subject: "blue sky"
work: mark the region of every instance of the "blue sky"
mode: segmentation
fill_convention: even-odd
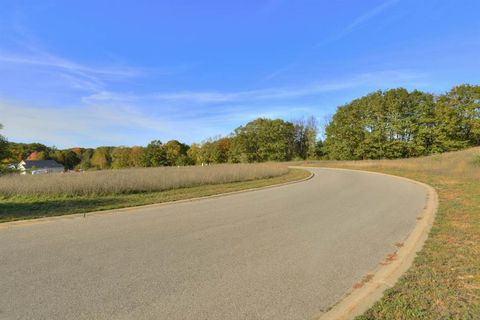
[[[68,1],[50,0],[35,1],[1,0],[0,21],[0,121],[4,126],[2,133],[12,141],[31,142],[36,141],[59,147],[114,145],[145,145],[152,139],[178,139],[187,143],[198,142],[210,137],[229,134],[234,128],[258,117],[281,118],[291,120],[314,115],[322,125],[339,105],[375,90],[402,87],[440,93],[447,91],[454,85],[464,83],[478,84],[480,72],[480,2],[476,0],[406,0],[324,1],[320,0],[174,1]]]

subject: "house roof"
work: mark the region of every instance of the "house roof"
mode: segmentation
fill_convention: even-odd
[[[64,166],[60,164],[53,160],[27,160],[23,161],[25,162],[24,168],[26,169],[30,169],[34,167],[38,169],[53,168],[64,168]]]

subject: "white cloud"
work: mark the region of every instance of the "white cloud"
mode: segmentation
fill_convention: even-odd
[[[104,91],[85,97],[81,100],[89,104],[108,103],[133,103],[141,101],[159,102],[172,105],[185,104],[207,105],[212,104],[238,103],[273,100],[282,100],[294,98],[313,96],[325,93],[363,86],[372,86],[382,88],[396,87],[414,82],[422,79],[426,75],[408,70],[387,70],[377,72],[363,73],[343,79],[339,79],[332,81],[318,81],[294,87],[281,87],[232,92],[210,91],[188,91],[166,92],[157,92],[141,95],[115,93]]]
[[[12,67],[16,70],[21,67],[29,73],[37,71],[45,71],[45,79],[59,79],[56,82],[70,88],[94,92],[106,87],[108,81],[115,81],[127,79],[143,75],[143,71],[139,69],[125,66],[90,66],[74,62],[33,46],[26,46],[27,49],[22,53],[13,53],[0,50],[0,67]],[[41,79],[32,79],[38,83]],[[26,81],[31,80],[27,78]]]
[[[390,70],[385,71],[361,74],[329,82],[319,81],[296,87],[269,88],[256,90],[232,92],[210,92],[184,91],[167,93],[157,92],[142,94],[128,94],[105,91],[101,91],[83,98],[76,104],[69,106],[39,106],[29,102],[13,102],[9,100],[0,100],[0,122],[5,125],[4,134],[14,141],[37,141],[61,147],[110,145],[144,145],[154,139],[168,140],[178,139],[188,143],[201,141],[206,138],[220,134],[229,134],[235,127],[261,116],[265,117],[289,119],[312,115],[320,117],[332,112],[337,105],[344,103],[343,90],[350,89],[369,91],[373,89],[417,85],[424,79],[424,75],[406,70]],[[336,101],[327,105],[322,97],[327,93],[335,93]]]
[[[0,101],[0,113],[5,135],[15,141],[39,141],[54,145],[71,147],[81,145],[85,141],[89,141],[90,145],[113,144],[121,145],[132,143],[139,138],[131,133],[137,131],[143,133],[148,132],[159,135],[167,135],[174,130],[174,125],[157,119],[152,119],[135,108],[125,107],[92,106],[56,107],[39,107],[24,103],[4,101]]]

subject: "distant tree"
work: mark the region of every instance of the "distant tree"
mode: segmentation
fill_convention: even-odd
[[[79,154],[71,150],[62,150],[63,158],[63,164],[65,168],[71,170],[75,168],[80,162]]]
[[[67,169],[71,170],[72,169],[80,163],[80,159],[76,153],[70,150],[52,150],[49,154],[49,158],[61,164]]]
[[[317,154],[317,137],[319,129],[318,128],[318,124],[316,119],[312,116],[312,117],[308,118],[306,124],[306,133],[305,131],[306,141],[307,159],[312,159],[316,158]]]
[[[480,145],[480,86],[463,85],[454,88],[448,93],[435,97],[433,95],[415,90],[411,92],[401,88],[384,91],[377,91],[338,108],[325,130],[326,137],[324,148],[329,158],[336,159],[361,159],[400,158],[427,155],[432,153],[456,150],[475,145]]]
[[[34,152],[42,152],[41,157],[45,158],[49,151],[48,147],[42,144],[36,143],[27,144],[23,143],[18,143],[8,142],[8,157],[7,161],[14,162],[18,162],[26,159]],[[33,157],[38,157],[38,154]]]
[[[308,158],[312,159],[316,157],[316,143],[318,131],[318,127],[316,119],[313,117],[311,117],[306,120],[302,118],[293,121],[295,132],[294,142],[295,144],[295,157],[303,159],[307,159]]]
[[[92,166],[98,169],[106,169],[110,167],[111,162],[110,147],[99,147],[95,149],[95,150],[90,161]]]
[[[315,154],[314,158],[319,159],[323,158],[326,155],[324,149],[324,145],[322,140],[318,140],[316,143],[315,148]]]
[[[357,100],[353,100],[350,104],[339,107],[329,123],[325,129],[326,139],[324,142],[324,149],[328,155],[329,158],[342,160],[349,159],[359,159],[356,151],[359,147],[360,142],[364,139],[364,128],[359,122],[362,117],[360,102]],[[371,130],[370,128],[365,130]]]
[[[229,158],[230,142],[230,138],[226,137],[221,137],[214,139],[210,139],[203,142],[199,151],[200,157],[202,163],[224,163],[228,162]]]
[[[418,91],[409,92],[402,88],[385,91],[378,91],[353,101],[339,108],[326,128],[326,139],[323,147],[331,159],[370,159],[393,158],[416,156],[428,153],[432,148],[432,138],[428,133],[434,123],[433,115],[434,105],[432,96]]]
[[[480,86],[461,85],[455,87],[447,93],[440,96],[437,102],[437,112],[436,116],[438,120],[438,126],[437,131],[439,147],[440,151],[445,151],[455,149],[460,149],[469,146],[480,145]]]
[[[27,158],[26,160],[45,160],[46,158],[46,152],[44,151],[33,151]]]
[[[85,170],[92,168],[92,165],[91,160],[94,153],[94,149],[89,149],[91,148],[87,149],[84,149],[81,155],[80,162],[77,166],[78,169]]]
[[[231,139],[227,137],[222,137],[217,140],[215,144],[216,146],[217,151],[217,155],[215,159],[216,163],[224,163],[228,161],[228,154],[230,149]]]
[[[129,166],[132,167],[138,167],[142,166],[143,148],[139,146],[133,146],[131,149],[129,157]]]
[[[64,155],[62,151],[60,150],[53,150],[53,151],[49,153],[49,155],[50,159],[54,160],[59,163],[64,164]]]
[[[295,128],[293,123],[278,119],[275,120],[260,118],[246,124],[236,129],[232,138],[229,153],[231,162],[251,162],[274,161],[287,161],[293,158],[295,147]]]
[[[176,160],[176,165],[179,166],[188,166],[193,165],[196,163],[187,155],[185,154],[181,154]]]
[[[163,147],[165,151],[166,161],[166,165],[170,166],[177,165],[182,165],[186,160],[185,158],[187,155],[188,146],[176,140],[171,140],[164,144]]]
[[[68,151],[71,151],[75,153],[75,155],[76,153],[78,157],[81,158],[83,150],[82,152],[82,148],[78,148],[78,147],[76,148],[72,148]]]
[[[7,139],[2,135],[0,133],[0,162],[2,161],[9,156],[9,147]],[[1,123],[0,126],[0,130],[3,129],[3,125]]]
[[[159,140],[154,140],[148,144],[148,145],[143,151],[142,161],[142,165],[146,167],[152,167],[163,166],[167,165],[167,159],[166,152],[161,141]]]
[[[198,144],[195,143],[191,145],[187,152],[187,155],[190,160],[191,163],[194,164],[201,164],[203,161],[203,159],[201,155],[201,146]]]
[[[131,166],[130,160],[131,158],[131,149],[126,147],[117,147],[112,150],[111,155],[112,162],[110,166],[114,169],[126,168]]]

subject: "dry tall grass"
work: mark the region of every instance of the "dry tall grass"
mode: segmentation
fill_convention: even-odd
[[[6,197],[17,196],[37,196],[42,195],[69,196],[92,195],[107,195],[157,191],[208,184],[216,184],[266,178],[282,175],[288,172],[288,168],[285,164],[266,163],[262,164],[232,164],[214,165],[202,167],[166,167],[95,171],[74,173],[39,175],[28,175],[24,176],[14,175],[0,177],[0,196]]]
[[[324,165],[346,166],[367,169],[371,168],[382,169],[391,169],[408,170],[412,172],[420,172],[446,176],[451,176],[451,175],[470,178],[480,178],[480,147],[476,147],[460,151],[452,152],[416,158],[389,160],[372,160],[350,161],[324,161],[320,162]],[[310,164],[314,164],[318,162],[310,162]]]

